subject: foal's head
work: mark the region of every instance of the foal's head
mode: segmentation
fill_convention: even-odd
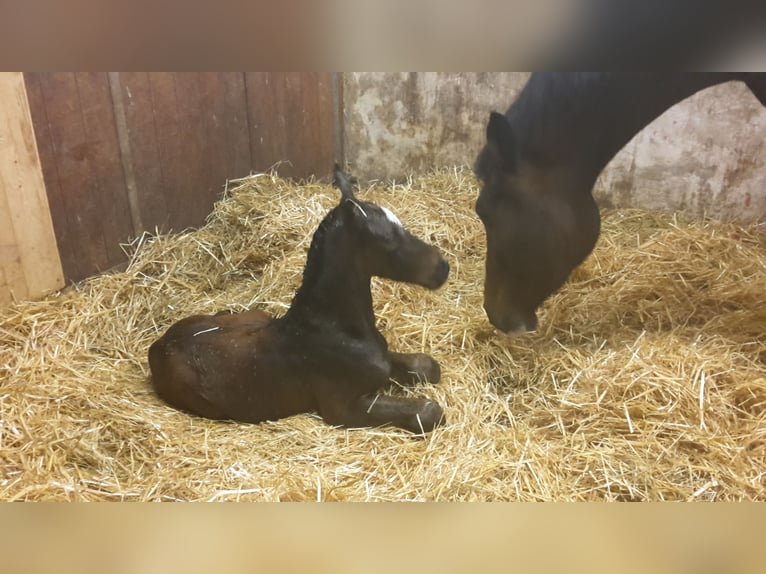
[[[360,268],[367,274],[419,285],[431,289],[439,288],[447,279],[449,272],[449,266],[437,247],[425,243],[406,230],[396,216],[389,210],[369,202],[356,200],[349,177],[336,165],[334,172],[334,183],[341,189],[342,197],[338,207],[343,223],[353,239]]]

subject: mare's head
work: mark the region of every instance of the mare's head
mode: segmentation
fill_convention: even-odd
[[[351,182],[346,175],[336,164],[334,172],[334,181],[341,191],[342,197],[338,208],[343,224],[353,238],[357,259],[362,270],[367,274],[418,285],[431,289],[439,288],[447,279],[449,272],[449,266],[437,247],[427,244],[414,236],[404,228],[398,218],[389,210],[369,202],[359,200],[355,197]]]
[[[492,112],[487,128],[487,142],[477,159],[475,172],[482,186],[476,205],[476,211],[485,228],[487,245],[484,294],[484,307],[491,323],[501,331],[516,334],[535,330],[537,326],[536,312],[541,303],[562,286],[573,269],[583,261],[595,244],[599,231],[599,216],[588,185],[578,176],[577,168],[556,163],[555,158],[535,156],[536,150],[522,149],[506,116]]]

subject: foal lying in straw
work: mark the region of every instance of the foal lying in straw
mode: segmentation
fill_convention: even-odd
[[[235,314],[199,315],[186,318],[171,326],[148,350],[153,385],[159,396],[174,407],[203,417],[251,422],[274,420],[300,413],[317,411],[328,424],[355,427],[393,425],[417,433],[429,432],[444,421],[441,406],[430,400],[385,396],[377,394],[391,385],[391,379],[408,386],[423,381],[436,384],[440,378],[440,365],[427,354],[403,354],[390,352],[382,334],[376,329],[370,287],[372,275],[436,289],[446,281],[450,268],[438,249],[412,236],[389,210],[355,198],[349,178],[336,166],[334,176],[342,195],[340,203],[326,215],[313,236],[303,276],[303,282],[286,314],[278,319],[256,310]]]

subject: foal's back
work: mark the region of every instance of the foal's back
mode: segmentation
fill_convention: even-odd
[[[153,386],[162,399],[180,409],[201,416],[214,419],[232,419],[247,422],[258,422],[277,419],[303,409],[309,410],[312,405],[296,404],[311,395],[289,387],[276,371],[283,362],[280,356],[281,348],[272,331],[273,319],[268,314],[255,310],[235,314],[199,315],[186,318],[172,325],[165,334],[150,347],[149,358]],[[269,384],[276,379],[280,380],[280,385]]]

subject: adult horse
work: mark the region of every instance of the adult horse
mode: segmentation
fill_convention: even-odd
[[[590,254],[600,234],[600,216],[591,192],[596,180],[604,167],[633,136],[671,106],[707,87],[734,80],[744,81],[762,104],[766,105],[766,74],[728,73],[534,73],[506,114],[491,113],[486,132],[487,141],[476,161],[475,172],[482,185],[475,209],[485,227],[487,244],[484,295],[484,307],[491,323],[501,331],[516,334],[534,330],[537,325],[536,311],[542,302],[562,286],[574,268]]]

